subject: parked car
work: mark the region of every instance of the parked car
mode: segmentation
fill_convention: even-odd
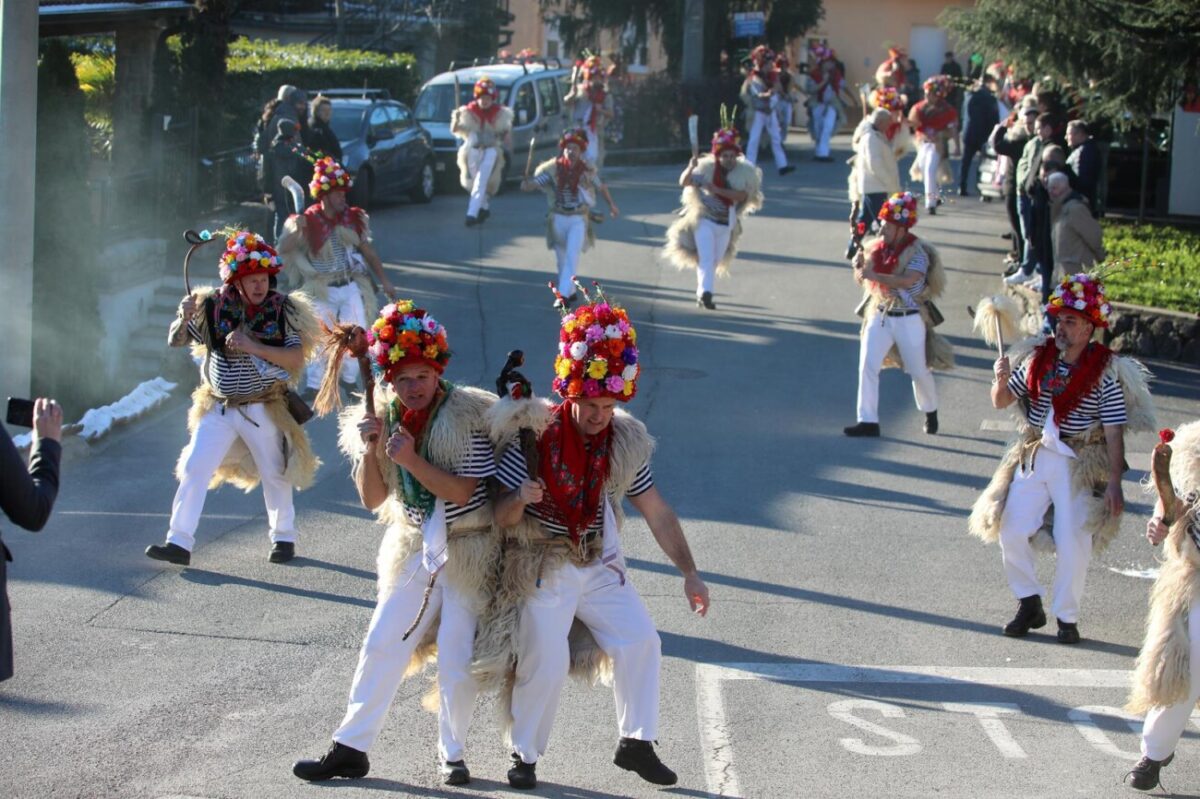
[[[450,133],[450,120],[453,109],[472,100],[474,83],[482,77],[489,77],[496,83],[501,101],[515,111],[510,152],[506,152],[505,180],[522,176],[532,138],[536,162],[543,160],[557,153],[557,142],[568,123],[567,114],[562,99],[568,91],[571,72],[554,59],[533,64],[490,64],[451,69],[432,78],[422,86],[414,107],[416,120],[432,134],[437,173],[445,185],[458,185],[457,150],[462,140]]]
[[[417,121],[408,106],[391,98],[383,90],[321,90],[323,95],[330,97],[332,109],[331,126],[343,149],[343,165],[355,178],[349,201],[367,209],[374,201],[408,196],[416,202],[429,203],[435,194],[435,160],[431,135]]]

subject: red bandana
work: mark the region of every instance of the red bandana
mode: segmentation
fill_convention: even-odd
[[[727,184],[725,171],[718,162],[714,165],[713,180],[713,186],[720,188],[726,188]],[[732,200],[720,195],[714,194],[727,208],[733,204]]]
[[[401,424],[408,433],[413,436],[419,451],[424,431],[429,421],[441,404],[445,397],[445,391],[439,387],[433,400],[422,410],[409,410],[398,398],[396,402],[397,408],[402,410],[401,419]]]
[[[930,105],[927,100],[922,100],[915,105],[920,123],[919,131],[926,136],[930,136],[948,127],[957,120],[957,111],[948,103],[939,101],[936,105]]]
[[[1070,371],[1065,379],[1058,376],[1057,366],[1060,359],[1054,337],[1049,337],[1045,343],[1036,348],[1026,378],[1030,403],[1036,403],[1045,391],[1051,394],[1055,417],[1059,424],[1077,407],[1083,398],[1094,389],[1101,379],[1113,353],[1110,349],[1097,342],[1090,342],[1076,363],[1070,366]]]
[[[341,214],[333,219],[328,219],[322,211],[321,203],[317,203],[304,210],[305,222],[305,236],[310,251],[313,255],[318,254],[333,231],[338,226],[345,226],[353,229],[360,237],[365,230],[364,211],[360,208],[347,206]]]
[[[903,124],[903,122],[897,122],[893,121],[888,126],[885,132],[885,135],[889,142],[894,141],[895,137]]]
[[[568,398],[554,409],[552,422],[539,439],[540,475],[546,486],[547,495],[537,507],[542,517],[567,526],[572,541],[577,543],[595,517],[602,501],[604,485],[608,476],[612,434],[611,423],[602,433],[586,437],[577,431],[570,418],[573,401]]]
[[[468,111],[478,119],[481,124],[492,124],[500,110],[500,106],[494,99],[490,106],[486,109],[479,105],[477,100],[473,100],[467,106]]]
[[[602,86],[595,86],[587,90],[588,98],[591,104],[588,122],[588,126],[592,131],[596,130],[597,123],[606,98],[606,89]]]
[[[918,239],[910,232],[906,232],[895,248],[889,247],[882,238],[878,240],[870,254],[872,259],[872,269],[881,274],[893,274],[898,266],[900,255]]]
[[[578,190],[580,180],[587,166],[582,156],[577,159],[573,166],[567,156],[563,155],[556,159],[557,169],[556,181],[559,192],[568,187],[573,192]]]

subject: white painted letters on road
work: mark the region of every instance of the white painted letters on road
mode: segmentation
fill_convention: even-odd
[[[881,756],[910,756],[919,753],[923,747],[914,738],[853,715],[855,710],[875,710],[885,718],[904,718],[904,711],[898,706],[878,701],[865,699],[849,699],[833,702],[828,707],[828,712],[832,717],[865,731],[894,742],[894,745],[884,746],[871,745],[858,738],[840,738],[841,745],[849,751],[858,754]]]
[[[943,707],[950,712],[974,715],[979,721],[985,733],[1005,758],[1028,758],[1027,754],[1012,736],[1000,718],[1001,714],[1012,714],[1021,712],[1018,705],[1009,703],[943,703]]]
[[[1068,718],[1083,738],[1101,752],[1125,760],[1138,760],[1141,755],[1139,751],[1124,750],[1115,745],[1091,717],[1095,715],[1101,715],[1125,720],[1132,732],[1140,735],[1143,723],[1140,718],[1115,707],[1099,705],[1087,705],[1071,709],[1068,713]]]

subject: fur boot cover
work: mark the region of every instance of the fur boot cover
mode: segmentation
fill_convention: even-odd
[[[1111,515],[1105,508],[1104,493],[1109,473],[1109,460],[1102,427],[1098,421],[1092,428],[1066,442],[1077,453],[1070,466],[1074,491],[1089,493],[1087,520],[1083,528],[1092,536],[1094,553],[1101,553],[1115,537],[1119,529],[1120,517]],[[1030,450],[1041,437],[1041,430],[1030,426],[1018,401],[1011,406],[1018,426],[1018,438],[1007,451],[993,477],[974,505],[968,521],[968,532],[986,543],[998,543],[1001,521],[1009,489],[1021,462],[1022,453]],[[1148,390],[1149,371],[1136,360],[1113,354],[1105,373],[1120,382],[1125,402],[1127,417],[1126,429],[1130,432],[1144,432],[1156,429],[1153,403]],[[1053,510],[1051,506],[1040,530],[1033,537],[1033,546],[1040,551],[1053,551]],[[1009,356],[1013,364],[1030,363],[1035,347],[1045,341],[1041,336],[1018,343],[1010,349]]]
[[[1188,528],[1200,525],[1200,422],[1191,422],[1180,427],[1170,445],[1172,449],[1171,478],[1178,496],[1191,503],[1172,527],[1164,545],[1166,559],[1152,590],[1144,642],[1136,663],[1130,698],[1126,707],[1132,713],[1143,714],[1155,706],[1170,706],[1186,699],[1190,692],[1190,640],[1188,630],[1188,615],[1200,589],[1200,550],[1189,535]]]
[[[535,593],[538,574],[549,574],[573,557],[577,563],[590,561],[599,556],[604,542],[593,539],[584,559],[576,557],[570,547],[544,546],[549,537],[537,522],[525,515],[515,527],[504,529],[505,544],[498,586],[491,604],[479,620],[472,671],[482,689],[499,691],[499,711],[506,741],[511,743],[511,696],[518,653],[517,636],[521,607]],[[642,423],[619,408],[613,418],[613,442],[610,460],[610,473],[605,488],[619,524],[623,521],[621,504],[642,465],[649,461],[654,449],[654,441]],[[540,399],[513,400],[507,397],[495,403],[489,416],[492,440],[499,460],[510,446],[517,446],[519,428],[530,428],[539,438],[551,421],[552,404]],[[569,635],[571,675],[586,682],[611,684],[612,664],[586,627],[576,618]]]
[[[549,187],[543,188],[548,204],[548,212],[546,216],[546,247],[551,250],[555,249],[556,239],[554,225],[554,218],[555,189],[553,184]],[[578,213],[585,218],[585,235],[581,252],[585,252],[592,248],[595,242],[594,227],[588,209],[585,205]],[[533,177],[537,177],[548,172],[557,175],[557,160],[553,158],[543,162],[536,167]],[[588,191],[595,192],[594,184],[597,179],[597,171],[595,166],[589,165],[580,182],[582,187],[585,181],[589,187]]]
[[[464,140],[457,153],[457,162],[460,173],[460,186],[469,192],[473,184],[468,165],[468,155],[473,146],[472,134],[478,134],[484,125],[475,114],[467,110],[465,106],[460,106],[452,113],[451,132],[461,136]],[[494,196],[500,189],[503,170],[506,162],[506,156],[503,145],[503,138],[512,129],[513,111],[509,107],[501,106],[490,126],[496,136],[496,142],[492,147],[497,153],[495,164],[489,178],[486,191],[489,196]]]
[[[932,370],[950,370],[955,366],[953,348],[949,341],[935,330],[927,303],[941,296],[946,286],[946,274],[940,254],[933,245],[919,239],[901,254],[896,275],[906,272],[908,262],[916,253],[916,247],[923,248],[927,258],[926,284],[923,290],[915,299],[926,330],[926,363]],[[860,336],[864,334],[867,326],[877,321],[880,305],[887,303],[878,295],[873,295],[872,285],[868,283],[864,287],[865,311],[860,329]],[[883,361],[883,368],[905,368],[897,345],[893,345]],[[878,239],[867,247],[878,246]]]
[[[302,288],[318,300],[325,301],[329,298],[326,281],[313,266],[302,226],[303,214],[295,214],[286,220],[278,248],[290,285],[294,288]],[[354,271],[351,276],[361,295],[366,318],[371,321],[377,316],[379,308],[376,298],[374,287],[367,273]],[[344,247],[355,253],[363,242],[372,242],[370,222],[366,212],[361,212],[365,230],[361,236],[351,227],[339,224],[330,236],[338,235]],[[322,260],[333,259],[332,245],[328,239],[317,256]]]
[[[680,218],[671,225],[667,232],[667,241],[662,250],[662,257],[680,269],[695,269],[698,265],[698,255],[693,234],[706,214],[698,187],[690,185],[683,188],[681,196],[682,209],[678,213]],[[729,267],[736,255],[738,242],[742,234],[742,218],[761,209],[764,201],[761,169],[747,161],[744,156],[739,156],[735,167],[728,175],[728,188],[748,192],[748,198],[737,206],[734,225],[730,235],[729,243],[717,266],[717,275],[729,275]],[[716,164],[716,158],[710,154],[701,157],[694,173],[706,181],[712,178]]]

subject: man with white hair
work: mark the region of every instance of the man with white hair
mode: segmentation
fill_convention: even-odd
[[[1053,251],[1055,258],[1055,266],[1065,275],[1087,271],[1106,257],[1101,226],[1093,216],[1085,197],[1072,189],[1067,173],[1056,172],[1046,177],[1047,189],[1051,203],[1051,215],[1053,222]]]
[[[849,189],[852,203],[852,236],[846,253],[848,259],[853,259],[879,212],[889,196],[901,192],[901,184],[895,151],[886,134],[893,121],[891,111],[881,107],[874,110],[856,129],[852,141],[855,153],[851,172]]]

